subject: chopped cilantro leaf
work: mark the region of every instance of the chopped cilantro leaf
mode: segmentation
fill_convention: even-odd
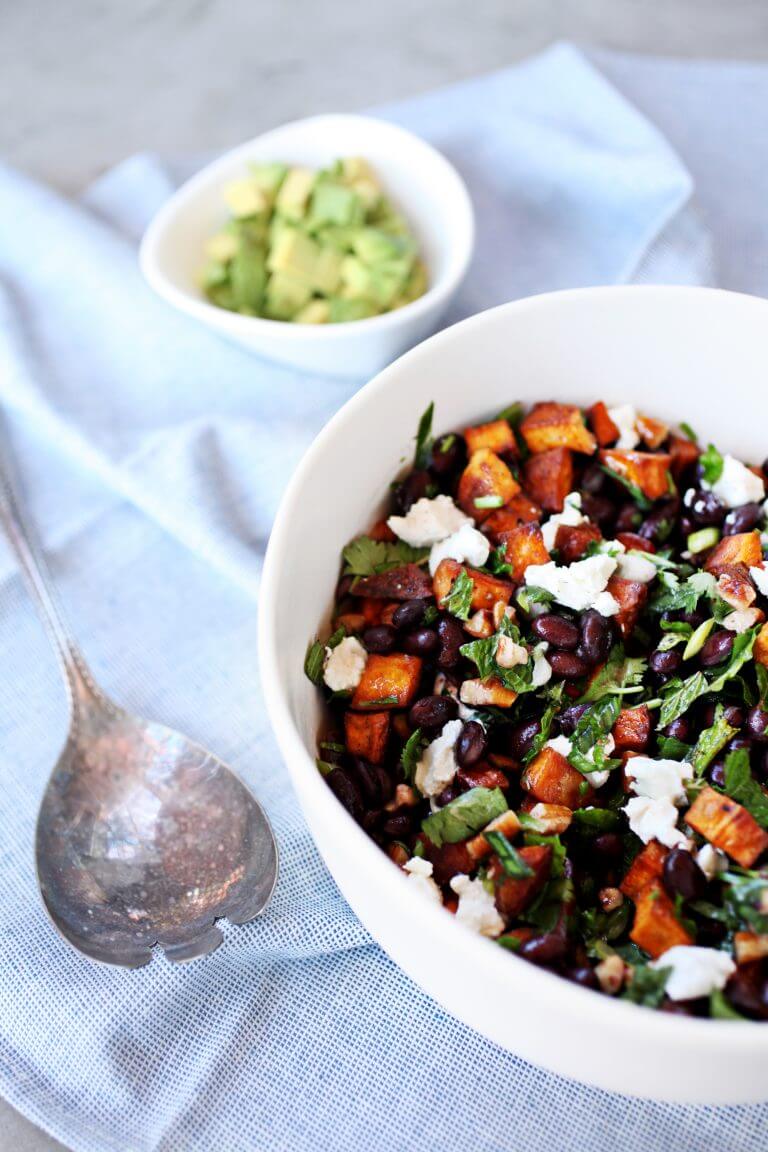
[[[402,541],[378,541],[366,536],[360,536],[353,540],[344,548],[342,553],[345,563],[344,574],[359,577],[377,574],[392,568],[409,563],[421,563],[429,556],[429,549],[420,549],[414,548]]]
[[[405,778],[408,783],[412,783],[415,775],[416,768],[429,741],[420,728],[416,728],[414,732],[410,735],[401,753],[401,761]]]
[[[720,478],[722,474],[724,464],[723,457],[713,444],[710,443],[705,451],[699,456],[699,464],[701,468],[704,481],[710,485],[714,485]]]
[[[457,576],[448,593],[439,601],[449,613],[461,620],[469,620],[471,604],[475,584],[463,568]]]
[[[324,657],[324,645],[317,639],[309,643],[305,656],[304,669],[306,675],[314,684],[319,685],[322,680]]]

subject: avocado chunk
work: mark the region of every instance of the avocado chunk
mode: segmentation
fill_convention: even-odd
[[[242,218],[256,216],[268,210],[269,203],[267,197],[254,179],[244,179],[229,183],[225,188],[224,193],[226,203],[235,218]]]
[[[252,178],[272,204],[289,171],[288,167],[281,163],[270,163],[266,164],[250,164]]]
[[[314,225],[330,224],[348,227],[363,224],[364,214],[362,202],[355,191],[341,183],[327,179],[318,181],[312,196],[310,221]]]
[[[258,313],[262,305],[266,280],[266,270],[263,251],[251,246],[243,246],[232,259],[229,268],[229,278],[236,310],[246,309]]]
[[[379,228],[366,227],[361,229],[356,233],[353,244],[354,253],[366,264],[373,265],[386,261],[396,260],[413,257],[415,246],[409,236],[394,235]]]
[[[298,221],[304,218],[312,191],[316,180],[316,173],[307,168],[296,167],[291,169],[285,177],[281,185],[275,201],[275,208],[278,213],[289,220]]]
[[[291,320],[310,299],[312,290],[306,281],[290,272],[282,271],[276,271],[270,276],[266,286],[265,313],[270,318],[280,320]]]
[[[296,323],[319,324],[329,323],[331,311],[329,300],[316,298],[309,301],[293,318]]]
[[[349,299],[338,297],[334,297],[329,300],[330,314],[329,319],[331,323],[341,323],[368,318],[375,315],[378,311],[371,302],[361,299]]]

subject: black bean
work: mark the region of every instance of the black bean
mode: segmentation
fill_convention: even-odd
[[[355,819],[359,820],[362,814],[362,800],[359,788],[342,769],[336,768],[326,776],[326,782],[341,803]]]
[[[470,768],[479,762],[485,754],[487,747],[487,739],[485,731],[482,725],[475,721],[469,721],[464,726],[456,743],[455,750],[455,757],[460,766],[464,768]]]
[[[440,644],[437,660],[438,666],[442,668],[453,668],[458,664],[461,658],[460,653],[460,648],[466,640],[466,636],[459,622],[449,617],[442,617],[438,623],[437,632]]]
[[[712,633],[703,646],[699,654],[699,662],[704,667],[711,667],[722,662],[730,656],[734,641],[734,634],[726,630],[719,630]]]
[[[620,859],[623,851],[623,846],[621,837],[615,833],[605,833],[595,838],[593,842],[593,849],[596,854],[603,857],[607,861],[612,862]]]
[[[761,505],[757,503],[748,503],[731,511],[726,515],[723,525],[723,535],[733,535],[752,531],[760,522],[763,515]]]
[[[768,712],[765,711],[758,707],[754,707],[748,712],[746,720],[747,731],[752,739],[760,743],[768,743]]]
[[[395,512],[404,516],[418,500],[426,496],[432,483],[429,473],[424,470],[414,470],[400,483],[394,488],[392,500]]]
[[[665,858],[663,869],[663,883],[671,896],[679,895],[685,900],[695,900],[700,899],[704,896],[707,885],[707,879],[691,852],[681,847],[674,847]]]
[[[584,470],[581,481],[581,491],[594,495],[598,495],[604,488],[608,477],[598,463],[594,462],[587,465]]]
[[[436,650],[439,645],[438,633],[434,629],[422,627],[406,634],[403,638],[402,645],[405,652],[412,655],[427,656]]]
[[[573,622],[553,613],[549,613],[536,617],[531,624],[531,630],[538,638],[547,642],[557,649],[572,650],[577,647],[580,637],[578,628]]]
[[[745,718],[744,711],[736,705],[728,704],[723,707],[723,715],[728,724],[736,728],[740,728],[744,723]],[[716,713],[719,706],[716,702],[709,702],[704,705],[702,712],[702,725],[709,728],[714,722]]]
[[[346,575],[341,577],[337,585],[336,592],[336,601],[338,602],[342,600],[347,596],[354,581],[354,577],[350,575]]]
[[[566,978],[581,986],[595,990],[599,988],[599,982],[595,973],[590,966],[583,966],[566,970],[564,974]]]
[[[641,514],[634,503],[625,503],[619,510],[615,524],[616,533],[632,531],[638,527],[642,522],[642,518]]]
[[[413,728],[419,728],[433,729],[442,728],[445,723],[455,718],[458,711],[457,701],[449,695],[430,695],[417,700],[411,707],[409,713],[409,722]]]
[[[416,627],[422,622],[427,605],[427,601],[422,599],[413,599],[399,604],[392,614],[392,623],[396,629],[408,629]]]
[[[376,766],[360,757],[355,757],[352,762],[352,772],[365,802],[370,807],[379,807],[384,799],[382,792],[382,780]]]
[[[564,735],[569,736],[573,734],[580,719],[589,706],[586,704],[581,705],[572,705],[564,709],[558,716],[559,726],[559,732]]]
[[[643,522],[638,533],[648,540],[660,544],[665,542],[672,532],[678,513],[678,506],[677,501],[665,501],[653,510]]]
[[[683,742],[687,741],[690,731],[690,722],[686,716],[681,716],[674,720],[663,729],[663,734],[669,737]]]
[[[466,447],[464,439],[458,434],[448,434],[437,439],[434,444],[431,455],[430,469],[437,476],[448,476],[458,471],[464,464],[466,457]]]
[[[443,807],[455,799],[459,794],[459,790],[451,785],[448,785],[443,791],[433,798],[434,802],[437,807]]]
[[[697,1015],[695,1008],[691,1006],[690,1002],[676,1001],[666,999],[662,1004],[660,1010],[667,1014],[690,1017]]]
[[[594,609],[590,609],[581,616],[581,643],[579,647],[579,653],[589,664],[593,665],[603,662],[607,657],[612,644],[611,627],[607,619]]]
[[[711,764],[708,770],[707,775],[710,782],[718,788],[724,788],[726,783],[725,776],[725,766],[723,760],[718,759]]]
[[[586,675],[589,671],[589,664],[573,652],[556,651],[548,653],[547,658],[552,668],[553,673],[566,679],[577,679]]]
[[[686,507],[692,520],[699,526],[717,526],[723,523],[727,510],[722,501],[713,493],[709,491],[703,490],[695,493],[691,500],[686,502]]]
[[[523,760],[530,750],[534,740],[541,730],[541,724],[539,719],[531,718],[511,727],[506,730],[507,746],[510,754],[517,760]]]
[[[649,666],[654,673],[661,678],[667,679],[673,675],[679,668],[682,662],[682,654],[676,649],[671,649],[666,651],[662,651],[657,649],[651,655],[649,659]]]
[[[613,502],[604,495],[593,495],[586,490],[582,495],[582,512],[592,521],[603,527],[612,523],[615,515],[615,508]]]
[[[518,950],[518,954],[535,964],[544,965],[550,965],[562,959],[567,952],[567,941],[562,933],[549,932],[542,935],[533,937],[523,942]]]
[[[768,1018],[768,991],[763,966],[759,961],[740,966],[730,979],[725,990],[726,997],[736,1009],[752,1017],[763,1019]]]
[[[395,629],[389,625],[380,625],[367,628],[362,635],[362,641],[368,652],[382,654],[390,653],[394,650],[397,640]]]
[[[744,749],[751,750],[752,745],[752,741],[750,737],[746,735],[738,735],[727,743],[724,750],[726,754],[730,752]]]
[[[382,830],[387,837],[402,840],[409,836],[413,828],[413,822],[414,818],[411,812],[406,810],[390,815],[385,821],[382,826]]]

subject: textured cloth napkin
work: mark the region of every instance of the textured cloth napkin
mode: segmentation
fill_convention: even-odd
[[[159,954],[145,970],[129,972],[91,964],[58,938],[41,909],[33,873],[33,831],[37,806],[66,729],[65,697],[51,653],[5,548],[0,553],[0,1017],[0,1090],[15,1106],[78,1152],[131,1149],[443,1152],[504,1149],[755,1150],[763,1147],[767,1108],[689,1108],[633,1101],[559,1079],[514,1058],[455,1021],[405,978],[371,940],[340,896],[310,841],[274,746],[260,700],[255,660],[255,606],[261,557],[280,494],[303,449],[355,386],[307,377],[248,356],[168,309],[143,286],[136,266],[136,237],[171,189],[194,165],[142,157],[125,162],[74,204],[10,171],[0,172],[0,402],[9,415],[31,514],[40,530],[70,616],[99,681],[128,707],[188,732],[231,762],[264,801],[280,843],[283,871],[265,916],[245,928],[224,927],[225,943],[212,957],[175,969]],[[759,69],[678,65],[601,56],[596,66],[565,46],[524,65],[381,111],[433,141],[453,159],[468,181],[478,214],[478,248],[455,317],[528,292],[635,278],[766,289],[766,173],[750,135],[768,104],[768,75]],[[677,153],[635,105],[643,108],[676,141]]]

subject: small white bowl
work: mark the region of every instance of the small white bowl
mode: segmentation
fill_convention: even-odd
[[[406,355],[357,393],[323,429],[294,475],[283,500],[269,544],[260,593],[260,660],[262,685],[272,724],[310,830],[341,891],[373,936],[410,977],[453,1014],[500,1045],[554,1071],[614,1091],[666,1100],[720,1105],[768,1099],[768,1024],[692,1019],[654,1012],[589,991],[532,965],[460,926],[449,914],[422,897],[341,806],[316,769],[315,759],[322,700],[301,669],[306,643],[328,619],[342,545],[372,522],[404,457],[411,454],[418,417],[434,399],[436,432],[461,428],[516,401],[638,402],[651,414],[670,421],[690,420],[700,437],[751,460],[764,458],[768,399],[764,379],[768,348],[768,301],[705,289],[633,287],[580,290],[530,298],[486,312],[448,329]]]
[[[190,179],[166,203],[149,226],[140,245],[140,266],[147,281],[162,298],[216,331],[265,357],[316,373],[348,377],[368,376],[434,331],[465,275],[474,245],[474,215],[466,186],[454,167],[437,150],[406,130],[378,119],[353,115],[324,115],[291,122],[230,151]],[[205,244],[228,218],[222,190],[229,181],[246,176],[249,163],[273,161],[319,168],[340,157],[360,155],[371,163],[389,196],[406,216],[416,236],[428,269],[429,288],[421,298],[397,310],[364,320],[330,325],[296,324],[240,315],[210,304],[200,289],[196,278],[205,259]]]

